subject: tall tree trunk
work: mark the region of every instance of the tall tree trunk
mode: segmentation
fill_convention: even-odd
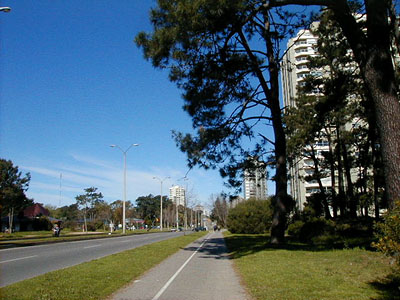
[[[376,142],[375,140],[371,143],[372,145],[372,149],[373,169],[373,190],[374,188],[373,195],[375,211],[375,219],[378,220],[380,219],[379,206],[378,196],[379,190],[379,183],[377,168],[379,167],[377,163],[377,156],[378,154],[376,148]]]
[[[287,149],[285,132],[283,127],[282,112],[280,107],[279,90],[279,64],[275,56],[273,36],[275,35],[275,32],[271,33],[268,13],[265,14],[266,44],[269,65],[270,89],[265,90],[268,97],[268,103],[270,108],[275,138],[275,148],[276,170],[275,180],[276,188],[275,200],[276,204],[274,210],[273,219],[271,227],[271,244],[281,244],[285,242],[285,232],[287,220],[287,216],[289,212],[289,198],[287,194],[288,183],[287,174]]]
[[[13,229],[13,224],[14,212],[14,208],[12,207],[9,212],[9,233],[12,233],[13,232],[12,227]]]
[[[346,179],[347,185],[347,197],[349,201],[348,200],[349,212],[351,217],[354,218],[357,216],[357,207],[355,198],[354,193],[354,189],[351,177],[351,167],[347,152],[347,148],[344,142],[341,143],[341,144],[343,160]]]
[[[332,200],[331,198],[332,203],[333,217],[337,219],[337,200],[336,185],[335,170],[334,155],[332,147],[332,142],[331,135],[327,133],[327,137],[329,145],[329,160],[330,166],[331,186],[331,192]],[[324,131],[328,132],[326,129]]]
[[[344,190],[343,173],[342,163],[341,150],[341,145],[342,141],[341,140],[340,129],[339,125],[336,125],[337,144],[336,149],[337,158],[338,166],[338,188],[339,192],[338,194],[338,198],[340,213],[341,217],[344,217],[346,213],[346,203]]]
[[[329,209],[328,201],[327,200],[327,196],[324,188],[322,183],[321,176],[319,168],[319,162],[315,154],[315,150],[313,146],[311,145],[312,152],[312,156],[311,157],[314,163],[314,174],[316,175],[316,179],[318,183],[320,191],[321,191],[323,205],[324,211],[324,215],[326,219],[331,219],[331,215]]]
[[[345,0],[337,0],[331,7],[334,12],[336,20],[338,21],[353,50],[354,56],[360,67],[361,72],[368,94],[374,102],[372,104],[374,109],[381,142],[382,160],[385,178],[385,189],[389,205],[389,208],[393,208],[395,200],[400,199],[400,103],[397,95],[398,89],[396,83],[393,63],[390,50],[391,44],[387,12],[390,7],[390,1],[364,0],[367,13],[367,27],[368,31],[367,38],[357,24]]]
[[[281,244],[285,242],[284,236],[285,232],[287,219],[289,200],[287,193],[287,168],[286,145],[286,138],[282,118],[282,112],[280,107],[279,90],[279,65],[274,49],[276,33],[271,31],[268,10],[264,15],[265,26],[264,37],[266,45],[269,68],[269,86],[259,65],[259,62],[252,52],[243,32],[239,31],[239,37],[252,64],[255,73],[259,81],[267,100],[270,110],[275,140],[274,149],[276,164],[276,169],[275,182],[276,186],[275,197],[275,203],[272,223],[271,228],[271,243],[276,244]]]

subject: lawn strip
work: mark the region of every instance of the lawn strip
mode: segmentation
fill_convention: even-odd
[[[389,288],[388,281],[393,271],[390,266],[388,260],[382,254],[357,248],[351,249],[334,250],[302,244],[290,243],[281,247],[273,246],[268,243],[269,237],[265,235],[233,235],[226,232],[225,239],[236,268],[239,272],[249,292],[255,299],[272,300],[340,300],[400,299],[400,293],[394,289],[390,291],[384,289]],[[391,298],[387,298],[388,293]]]
[[[120,236],[143,234],[154,233],[158,233],[161,231],[151,230],[150,231],[144,230],[139,230],[135,231],[131,231],[124,235],[124,234],[118,232],[111,234],[104,232],[100,233],[64,234],[59,237],[47,236],[41,236],[25,238],[25,237],[14,238],[6,240],[0,240],[0,249],[4,249],[8,248],[29,246],[40,245],[50,243],[56,243],[63,242],[84,240],[105,238],[122,237]]]
[[[13,284],[0,289],[0,299],[17,300],[79,300],[104,299],[165,259],[195,240],[206,234],[204,231],[155,243],[119,253],[61,270],[55,271]]]

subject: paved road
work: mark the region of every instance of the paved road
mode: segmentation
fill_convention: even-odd
[[[182,232],[157,233],[133,235],[121,237],[69,242],[8,249],[0,250],[0,287],[55,270],[78,264],[133,248],[182,235]]]
[[[227,251],[221,232],[215,232],[208,235],[185,248],[169,258],[137,280],[115,294],[110,298],[114,300],[207,300],[245,300],[250,298],[240,284],[240,281],[232,266],[232,262],[227,255]]]

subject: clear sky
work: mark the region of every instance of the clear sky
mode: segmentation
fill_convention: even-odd
[[[106,201],[110,202],[122,198],[123,186],[123,156],[121,151],[108,146],[115,144],[126,150],[133,142],[141,145],[127,151],[127,200],[134,200],[139,196],[151,194],[160,195],[160,182],[153,179],[154,175],[161,178],[171,176],[163,185],[163,195],[168,194],[168,188],[173,184],[187,185],[180,180],[187,172],[186,157],[176,146],[171,136],[171,129],[189,133],[192,129],[190,117],[182,110],[183,101],[176,86],[169,82],[167,71],[155,70],[132,41],[139,31],[150,31],[149,10],[155,1],[141,0],[39,0],[0,0],[0,6],[11,6],[11,13],[0,13],[0,157],[11,160],[25,173],[30,172],[32,177],[28,194],[36,202],[58,206],[75,204],[75,196],[82,193],[84,188],[95,186],[102,192]],[[208,203],[211,194],[227,191],[217,171],[194,169],[188,175],[188,188],[195,203]]]

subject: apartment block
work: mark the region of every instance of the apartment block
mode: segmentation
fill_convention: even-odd
[[[173,203],[178,205],[185,206],[185,190],[184,188],[177,185],[173,186],[169,189],[169,199],[171,199]]]
[[[244,181],[243,185],[244,189],[244,199],[247,200],[251,198],[260,199],[267,199],[267,190],[266,169],[265,164],[262,162],[256,161],[252,163],[256,166],[253,168],[244,170]]]
[[[305,77],[311,72],[307,65],[309,58],[317,55],[315,46],[318,38],[309,29],[303,29],[298,32],[296,36],[290,39],[287,44],[287,51],[284,56],[281,65],[281,75],[283,100],[284,108],[297,107],[296,99],[298,92],[298,87],[303,86]],[[306,182],[305,177],[314,173],[314,162],[305,155],[294,159],[289,169],[289,194],[296,200],[298,209],[302,210],[307,197],[314,193],[319,191],[319,183],[315,180]],[[324,140],[316,142],[313,146],[315,153],[316,151],[317,158],[321,158],[324,151],[329,151],[329,144]],[[331,177],[322,178],[322,184],[325,190],[331,189]],[[312,29],[319,25],[316,21],[311,25]],[[306,148],[304,153],[310,150]]]

